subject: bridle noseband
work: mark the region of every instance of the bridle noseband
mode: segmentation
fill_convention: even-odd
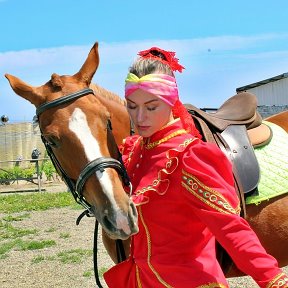
[[[107,168],[112,168],[116,170],[121,177],[123,182],[125,186],[129,186],[131,192],[131,184],[129,178],[122,162],[122,158],[120,153],[118,149],[118,160],[110,157],[100,157],[89,162],[83,169],[80,173],[78,177],[77,182],[69,177],[59,162],[55,155],[50,143],[46,140],[39,124],[41,135],[41,139],[44,144],[48,154],[55,168],[62,177],[67,186],[74,197],[75,201],[83,206],[85,209],[84,215],[90,216],[94,216],[91,205],[86,201],[83,195],[83,189],[85,184],[87,180],[94,172],[98,171],[103,172]],[[36,115],[39,119],[40,114],[47,110],[77,99],[86,95],[91,94],[95,95],[93,90],[89,88],[86,88],[76,92],[51,101],[43,104],[39,106],[36,110]],[[107,130],[111,132],[113,137],[112,130],[111,121],[108,119],[107,126]]]

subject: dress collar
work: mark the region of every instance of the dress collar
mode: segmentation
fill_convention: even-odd
[[[165,142],[174,137],[183,134],[187,134],[187,132],[183,127],[181,122],[179,118],[173,120],[149,137],[144,138],[143,137],[142,142],[146,149],[151,149],[155,147],[164,142]]]

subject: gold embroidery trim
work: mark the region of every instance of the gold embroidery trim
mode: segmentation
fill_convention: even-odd
[[[211,283],[203,285],[196,287],[199,288],[227,288],[227,286],[223,284],[219,283]]]
[[[140,218],[146,233],[147,241],[147,250],[148,248],[147,255],[147,261],[148,265],[152,272],[163,286],[169,288],[174,288],[162,279],[158,272],[155,269],[151,263],[150,258],[151,260],[151,240],[149,231],[147,226],[144,220],[142,212],[142,207],[139,207],[139,210],[138,210]],[[227,288],[227,286],[223,284],[219,283],[209,283],[196,287],[199,288]],[[139,287],[142,287],[141,280],[140,281],[139,269],[137,265],[136,268],[137,283]]]
[[[179,136],[177,135],[187,134],[187,131],[183,129],[179,129],[181,130],[178,130],[174,132],[159,140],[149,143],[145,144],[143,143],[145,148],[148,149],[148,150],[153,148],[169,140],[174,137]]]
[[[178,166],[178,158],[176,157],[172,157],[170,158],[170,149],[166,154],[167,158],[167,162],[165,163],[165,167],[159,170],[157,179],[154,179],[151,184],[139,190],[135,191],[135,193],[136,195],[143,194],[147,191],[151,190],[156,191],[157,191],[157,188],[155,188],[163,179],[161,178],[162,172],[166,174],[171,174],[175,171]],[[182,144],[178,144],[180,149],[175,148],[171,149],[172,150],[181,151],[181,150],[186,148],[189,144],[195,141],[196,141],[197,138],[188,138],[190,139],[186,139]],[[177,161],[177,165],[174,170],[170,173],[168,172],[167,168],[170,164],[172,160],[172,158],[177,159],[174,161]],[[167,189],[169,188],[170,182],[169,180],[169,186],[168,184]]]
[[[185,181],[182,181],[182,186],[192,194],[200,200],[209,206],[218,211],[227,214],[239,214],[240,212],[240,205],[239,203],[235,209],[234,209],[226,199],[218,192],[205,185],[199,181],[196,177],[183,170],[182,171],[183,174],[182,179]]]
[[[282,273],[279,274],[275,277],[274,277],[272,281],[271,280],[267,286],[267,288],[287,288],[288,286],[288,276],[286,274]]]
[[[127,164],[127,165],[129,164],[134,153],[134,151],[138,143],[141,138],[142,137],[138,137],[135,141],[134,145],[133,143],[133,148],[131,150],[128,155]]]
[[[147,261],[148,265],[152,272],[163,286],[168,288],[172,288],[174,287],[170,285],[163,280],[159,274],[155,269],[151,263],[150,258],[151,260],[151,240],[149,231],[147,226],[145,222],[143,217],[141,205],[138,210],[140,218],[146,233],[147,241],[147,249],[148,247],[147,256]]]
[[[142,284],[140,278],[140,274],[138,266],[136,264],[136,276],[138,288],[142,288]]]

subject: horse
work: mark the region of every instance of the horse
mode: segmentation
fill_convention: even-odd
[[[130,122],[124,101],[118,96],[93,83],[92,79],[98,67],[99,61],[98,42],[91,49],[83,65],[77,73],[72,76],[52,74],[51,78],[45,85],[34,87],[9,74],[5,75],[15,93],[34,104],[38,115],[40,128],[48,149],[53,150],[52,157],[56,158],[62,172],[75,182],[83,170],[88,167],[90,163],[100,158],[104,160],[108,158],[119,159],[117,146],[121,144],[122,140],[130,134]],[[119,262],[114,239],[124,239],[125,256],[129,256],[130,242],[130,237],[137,232],[137,213],[133,204],[122,187],[123,177],[112,168],[106,167],[99,170],[94,170],[84,177],[86,181],[82,184],[83,190],[78,196],[99,221],[103,229],[102,240],[109,255],[115,263]],[[263,202],[258,205],[250,205],[246,206],[247,220],[258,236],[265,249],[278,260],[280,267],[288,265],[288,196],[285,194],[268,201]],[[234,266],[225,274],[227,278],[232,277],[243,276],[242,272]],[[284,129],[288,131],[287,115],[286,120],[280,122],[284,125]]]
[[[76,201],[84,207],[87,215],[96,217],[102,227],[103,242],[109,252],[114,249],[115,243],[114,239],[122,239],[127,256],[129,254],[130,236],[138,232],[138,217],[136,208],[123,186],[123,182],[128,181],[119,155],[118,145],[122,142],[123,137],[130,133],[130,120],[123,102],[120,98],[107,90],[93,83],[94,92],[89,86],[99,64],[98,43],[95,43],[81,69],[75,74],[71,76],[64,75],[60,76],[53,72],[50,80],[42,86],[34,87],[11,75],[5,75],[16,94],[31,102],[35,106],[43,142],[54,165],[72,193]],[[111,128],[113,126],[113,136]]]
[[[274,115],[270,116],[265,119],[266,120],[269,122],[274,123],[280,126],[281,127],[288,133],[288,125],[287,121],[288,117],[288,111],[284,111]]]

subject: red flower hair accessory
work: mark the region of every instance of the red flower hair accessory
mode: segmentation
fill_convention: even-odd
[[[183,66],[178,63],[179,59],[175,57],[176,52],[166,51],[161,49],[157,47],[152,47],[151,49],[141,51],[137,54],[143,58],[153,58],[167,65],[171,68],[172,71],[178,71],[181,73],[183,68],[184,69],[185,69]]]

